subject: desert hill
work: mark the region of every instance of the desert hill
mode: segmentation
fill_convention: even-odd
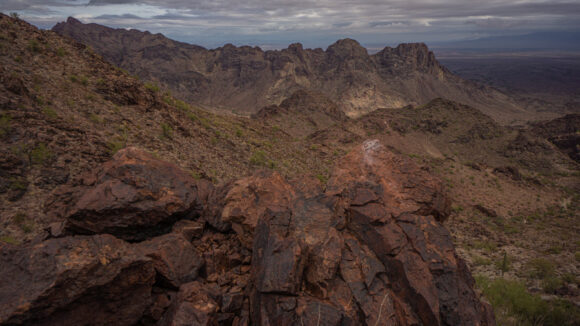
[[[350,117],[356,117],[380,108],[401,107],[410,104],[419,105],[437,97],[443,97],[473,106],[504,124],[527,120],[531,117],[506,95],[491,88],[466,81],[451,73],[436,60],[434,54],[423,44],[402,44],[394,48],[387,47],[372,56],[357,41],[350,39],[339,40],[325,49],[304,49],[301,44],[293,44],[281,51],[264,51],[257,47],[226,45],[217,49],[207,50],[201,47],[174,41],[161,35],[133,30],[114,29],[94,24],[84,24],[71,17],[65,22],[55,25],[53,31],[90,46],[107,60],[137,76],[160,84],[179,98],[212,109],[223,109],[241,114],[255,113],[265,106],[279,104],[293,93],[304,89],[321,93],[333,101]]]
[[[24,275],[0,290],[0,324],[40,323],[82,322],[85,310],[104,305],[109,308],[93,310],[98,323],[164,325],[191,320],[193,313],[206,323],[246,325],[251,320],[338,324],[375,325],[382,317],[408,323],[441,324],[493,324],[476,292],[464,260],[493,306],[500,325],[542,321],[546,325],[573,325],[580,320],[578,281],[579,166],[557,140],[574,135],[575,124],[566,119],[546,122],[530,128],[505,127],[475,108],[442,98],[415,105],[380,109],[350,120],[332,97],[318,90],[296,90],[276,104],[262,107],[250,118],[212,113],[172,97],[154,83],[140,81],[114,66],[82,44],[49,31],[41,31],[22,21],[0,14],[0,168],[0,260],[2,278]],[[509,296],[496,288],[508,281],[501,289],[517,289],[518,298],[534,304],[515,311]],[[61,288],[75,300],[63,300]],[[399,219],[384,219],[385,210]],[[445,264],[425,264],[432,258]],[[464,293],[463,298],[448,293]]]

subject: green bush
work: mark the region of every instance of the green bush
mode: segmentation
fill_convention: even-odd
[[[48,146],[44,143],[39,143],[36,147],[31,150],[30,155],[30,161],[32,164],[36,164],[41,165],[45,164],[52,159],[54,155]]]
[[[580,309],[569,302],[563,300],[545,301],[540,298],[540,296],[528,293],[524,284],[516,281],[501,279],[491,280],[483,276],[475,276],[477,286],[482,290],[483,294],[490,302],[494,308],[498,325],[519,325],[523,326],[542,325],[548,326],[575,325],[580,321]]]
[[[277,166],[276,165],[274,161],[268,159],[265,152],[260,150],[254,152],[250,158],[250,164],[254,165],[267,167],[273,169]]]
[[[28,44],[28,48],[31,52],[36,53],[40,53],[42,50],[42,48],[39,42],[38,41],[33,39],[34,40],[30,40]]]
[[[62,57],[66,56],[67,54],[67,52],[62,48],[58,48],[56,52],[57,56]]]
[[[542,258],[536,258],[531,260],[528,264],[529,269],[529,276],[533,278],[540,279],[544,279],[553,276],[555,272],[555,264],[546,259]]]
[[[42,111],[43,114],[50,118],[55,119],[59,116],[58,115],[56,111],[50,107],[47,106],[43,108]]]
[[[326,184],[329,178],[327,175],[319,174],[317,176],[316,174],[316,178],[323,184]]]
[[[144,85],[146,89],[150,90],[154,92],[159,92],[160,90],[159,86],[155,84],[150,82],[146,82]]]
[[[12,120],[10,116],[6,114],[7,115],[0,115],[0,138],[3,138],[8,135],[11,129],[11,120]]]
[[[165,123],[161,123],[162,133],[162,137],[170,139],[172,139],[173,135],[173,128],[169,125]]]
[[[88,85],[88,79],[86,76],[82,76],[73,75],[69,76],[70,81],[72,82],[81,84],[85,86]]]
[[[3,242],[9,244],[15,245],[19,244],[19,241],[14,238],[10,236],[1,236],[0,238],[0,242]]]

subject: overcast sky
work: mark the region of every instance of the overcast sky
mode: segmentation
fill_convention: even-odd
[[[329,0],[154,0],[142,1],[120,0],[0,0],[0,11],[5,13],[16,12],[24,19],[42,28],[51,28],[54,24],[72,16],[86,23],[92,22],[118,28],[132,28],[162,33],[171,38],[212,48],[226,43],[258,45],[264,47],[281,47],[293,42],[300,42],[309,47],[325,47],[340,38],[351,37],[370,47],[420,41],[431,44],[443,41],[461,40],[500,35],[514,35],[542,31],[580,31],[580,0],[421,0],[361,0],[357,1]]]

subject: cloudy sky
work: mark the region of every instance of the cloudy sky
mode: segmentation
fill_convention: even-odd
[[[281,47],[293,42],[300,42],[309,47],[325,47],[339,38],[352,37],[368,47],[418,41],[432,44],[448,41],[477,39],[482,37],[523,34],[537,32],[551,32],[556,33],[580,31],[580,0],[387,0],[210,0],[150,0],[144,1],[118,0],[0,0],[0,11],[5,13],[16,12],[24,19],[42,28],[51,28],[54,24],[72,16],[86,23],[92,22],[118,28],[131,28],[162,33],[171,38],[212,48],[228,43],[258,45],[264,47]]]

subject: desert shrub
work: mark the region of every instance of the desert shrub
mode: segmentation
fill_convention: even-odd
[[[541,283],[542,289],[547,293],[555,293],[555,291],[563,286],[563,280],[555,276],[549,276],[545,278],[544,278]]]
[[[13,177],[9,179],[9,188],[12,190],[18,191],[25,190],[28,188],[28,183],[25,179],[16,177]]]
[[[155,84],[150,82],[146,82],[144,85],[146,89],[151,90],[153,92],[159,92],[160,90],[159,86]]]
[[[72,75],[70,76],[69,77],[70,81],[76,83],[84,85],[88,85],[88,79],[86,76],[82,76]]]
[[[0,115],[0,138],[3,138],[8,135],[11,129],[11,120],[12,120],[11,116],[7,115]]]
[[[520,282],[502,279],[491,280],[483,276],[475,276],[477,287],[482,290],[483,294],[490,302],[494,308],[495,313],[498,325],[519,325],[523,326],[542,325],[548,326],[565,325],[576,325],[580,320],[580,309],[567,301],[563,300],[543,301],[540,296],[528,293],[524,284]]]
[[[267,167],[273,169],[276,167],[276,163],[273,161],[268,159],[265,152],[260,150],[258,150],[254,152],[250,158],[250,164],[254,165]]]
[[[492,253],[496,251],[497,249],[497,244],[493,242],[489,241],[485,241],[475,240],[471,243],[471,247],[475,249],[480,249],[486,251],[484,252]]]
[[[42,50],[42,48],[40,44],[37,40],[31,39],[28,44],[28,48],[31,52],[36,53],[40,53]]]
[[[94,113],[91,113],[89,117],[89,119],[93,122],[97,124],[101,124],[104,123],[104,118]]]
[[[44,143],[40,143],[30,151],[30,161],[32,164],[36,164],[41,165],[45,164],[52,159],[54,155],[53,153],[48,146]]]
[[[60,47],[56,51],[57,56],[62,57],[66,56],[67,54],[67,53],[64,49]]]
[[[327,175],[322,174],[318,174],[317,176],[316,174],[316,178],[323,184],[326,184],[329,178]]]
[[[118,139],[114,139],[107,142],[107,146],[111,155],[113,155],[121,149],[125,147],[126,146],[126,142],[122,140]]]
[[[538,279],[544,279],[553,276],[555,271],[555,264],[550,261],[544,258],[536,258],[528,262],[529,274],[530,277]]]
[[[162,137],[165,138],[172,139],[173,135],[173,128],[169,125],[165,123],[161,123],[162,133]]]
[[[0,238],[0,242],[6,243],[9,244],[15,245],[19,244],[19,241],[14,238],[10,236],[1,236]]]
[[[43,114],[50,118],[55,119],[59,116],[58,115],[56,111],[50,107],[47,106],[43,108],[42,111]]]
[[[25,233],[29,233],[33,231],[33,226],[32,224],[28,222],[28,218],[26,214],[22,212],[18,212],[13,218],[13,222],[18,226],[19,226],[21,230]]]
[[[491,265],[491,263],[492,263],[490,259],[477,255],[473,258],[473,264],[476,266],[484,266]]]

